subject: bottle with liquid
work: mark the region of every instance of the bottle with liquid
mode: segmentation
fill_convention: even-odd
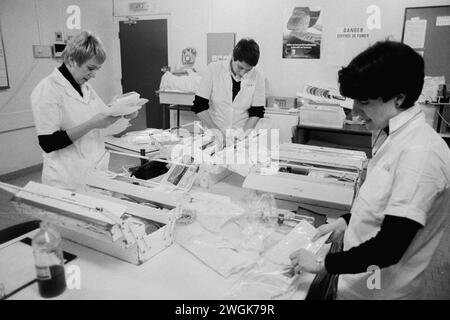
[[[32,243],[37,277],[39,292],[42,297],[48,298],[57,296],[66,290],[66,283],[63,256],[61,246],[61,237],[57,231],[51,227],[50,223],[43,221],[40,225],[40,229],[33,239]]]

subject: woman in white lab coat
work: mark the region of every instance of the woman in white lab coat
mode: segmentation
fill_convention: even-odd
[[[258,44],[252,39],[243,39],[238,42],[233,51],[232,56],[225,60],[210,63],[207,68],[203,76],[198,90],[195,97],[192,109],[208,128],[220,130],[224,135],[227,129],[245,131],[250,130],[255,128],[260,119],[264,117],[265,95],[265,84],[263,76],[255,67],[258,62],[260,53]]]
[[[31,94],[31,104],[39,143],[43,151],[43,164],[42,183],[54,186],[70,189],[77,189],[83,186],[86,175],[92,169],[107,169],[109,158],[105,150],[102,129],[108,127],[120,118],[106,115],[107,107],[88,82],[100,68],[106,58],[104,47],[98,38],[88,32],[84,31],[79,34],[68,44],[63,53],[63,63],[48,76],[39,82]]]
[[[351,212],[332,222],[319,227],[316,238],[331,232],[333,237],[343,235],[343,252],[330,253],[322,260],[306,250],[300,249],[291,255],[292,263],[296,270],[317,273],[325,270],[331,274],[339,274],[338,299],[413,299],[424,298],[424,272],[430,262],[444,232],[450,204],[450,151],[444,141],[434,129],[426,123],[424,114],[415,103],[421,92],[424,81],[424,62],[422,57],[406,44],[390,41],[383,41],[375,44],[354,58],[348,66],[339,71],[340,90],[343,95],[354,99],[353,112],[364,120],[368,130],[374,131],[378,141],[374,147],[373,156],[368,165],[367,176],[353,204]]]

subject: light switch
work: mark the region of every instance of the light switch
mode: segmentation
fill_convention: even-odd
[[[52,46],[46,45],[33,45],[33,54],[34,58],[52,58]]]

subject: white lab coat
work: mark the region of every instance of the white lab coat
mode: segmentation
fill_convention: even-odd
[[[31,103],[36,129],[38,135],[48,135],[60,130],[67,130],[81,124],[100,112],[105,112],[108,108],[90,85],[86,83],[81,86],[83,97],[79,94],[56,67],[51,74],[39,82],[31,94]],[[43,164],[42,183],[58,187],[76,190],[84,186],[86,176],[91,169],[107,169],[110,154],[105,151],[103,132],[99,129],[94,129],[89,132],[65,148],[48,153],[43,152]]]
[[[200,84],[200,86],[196,94],[199,96],[209,100],[210,107],[209,112],[213,120],[221,130],[242,128],[248,119],[248,109],[252,106],[265,106],[265,86],[264,77],[255,67],[241,78],[241,89],[233,101],[232,98],[232,84],[230,64],[231,56],[226,60],[210,63],[207,68]]]
[[[378,233],[386,215],[408,218],[422,225],[406,251],[396,264],[380,269],[374,273],[366,272],[355,274],[343,274],[339,276],[338,295],[339,299],[423,299],[423,290],[424,272],[429,264],[444,232],[450,204],[450,152],[441,137],[426,123],[424,115],[417,105],[404,111],[389,121],[390,134],[369,163],[367,177],[360,190],[351,210],[352,216],[344,237],[344,250],[346,251],[367,241]]]

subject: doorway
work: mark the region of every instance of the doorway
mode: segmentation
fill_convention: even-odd
[[[142,97],[150,101],[140,110],[137,118],[131,121],[133,126],[130,130],[141,130],[147,128],[163,128],[163,111],[166,112],[165,120],[169,118],[168,111],[161,105],[155,92],[159,89],[162,73],[161,68],[168,65],[167,19],[157,19],[153,20],[145,20],[119,21],[119,33],[121,60],[122,78],[122,87],[124,93],[135,91]]]

